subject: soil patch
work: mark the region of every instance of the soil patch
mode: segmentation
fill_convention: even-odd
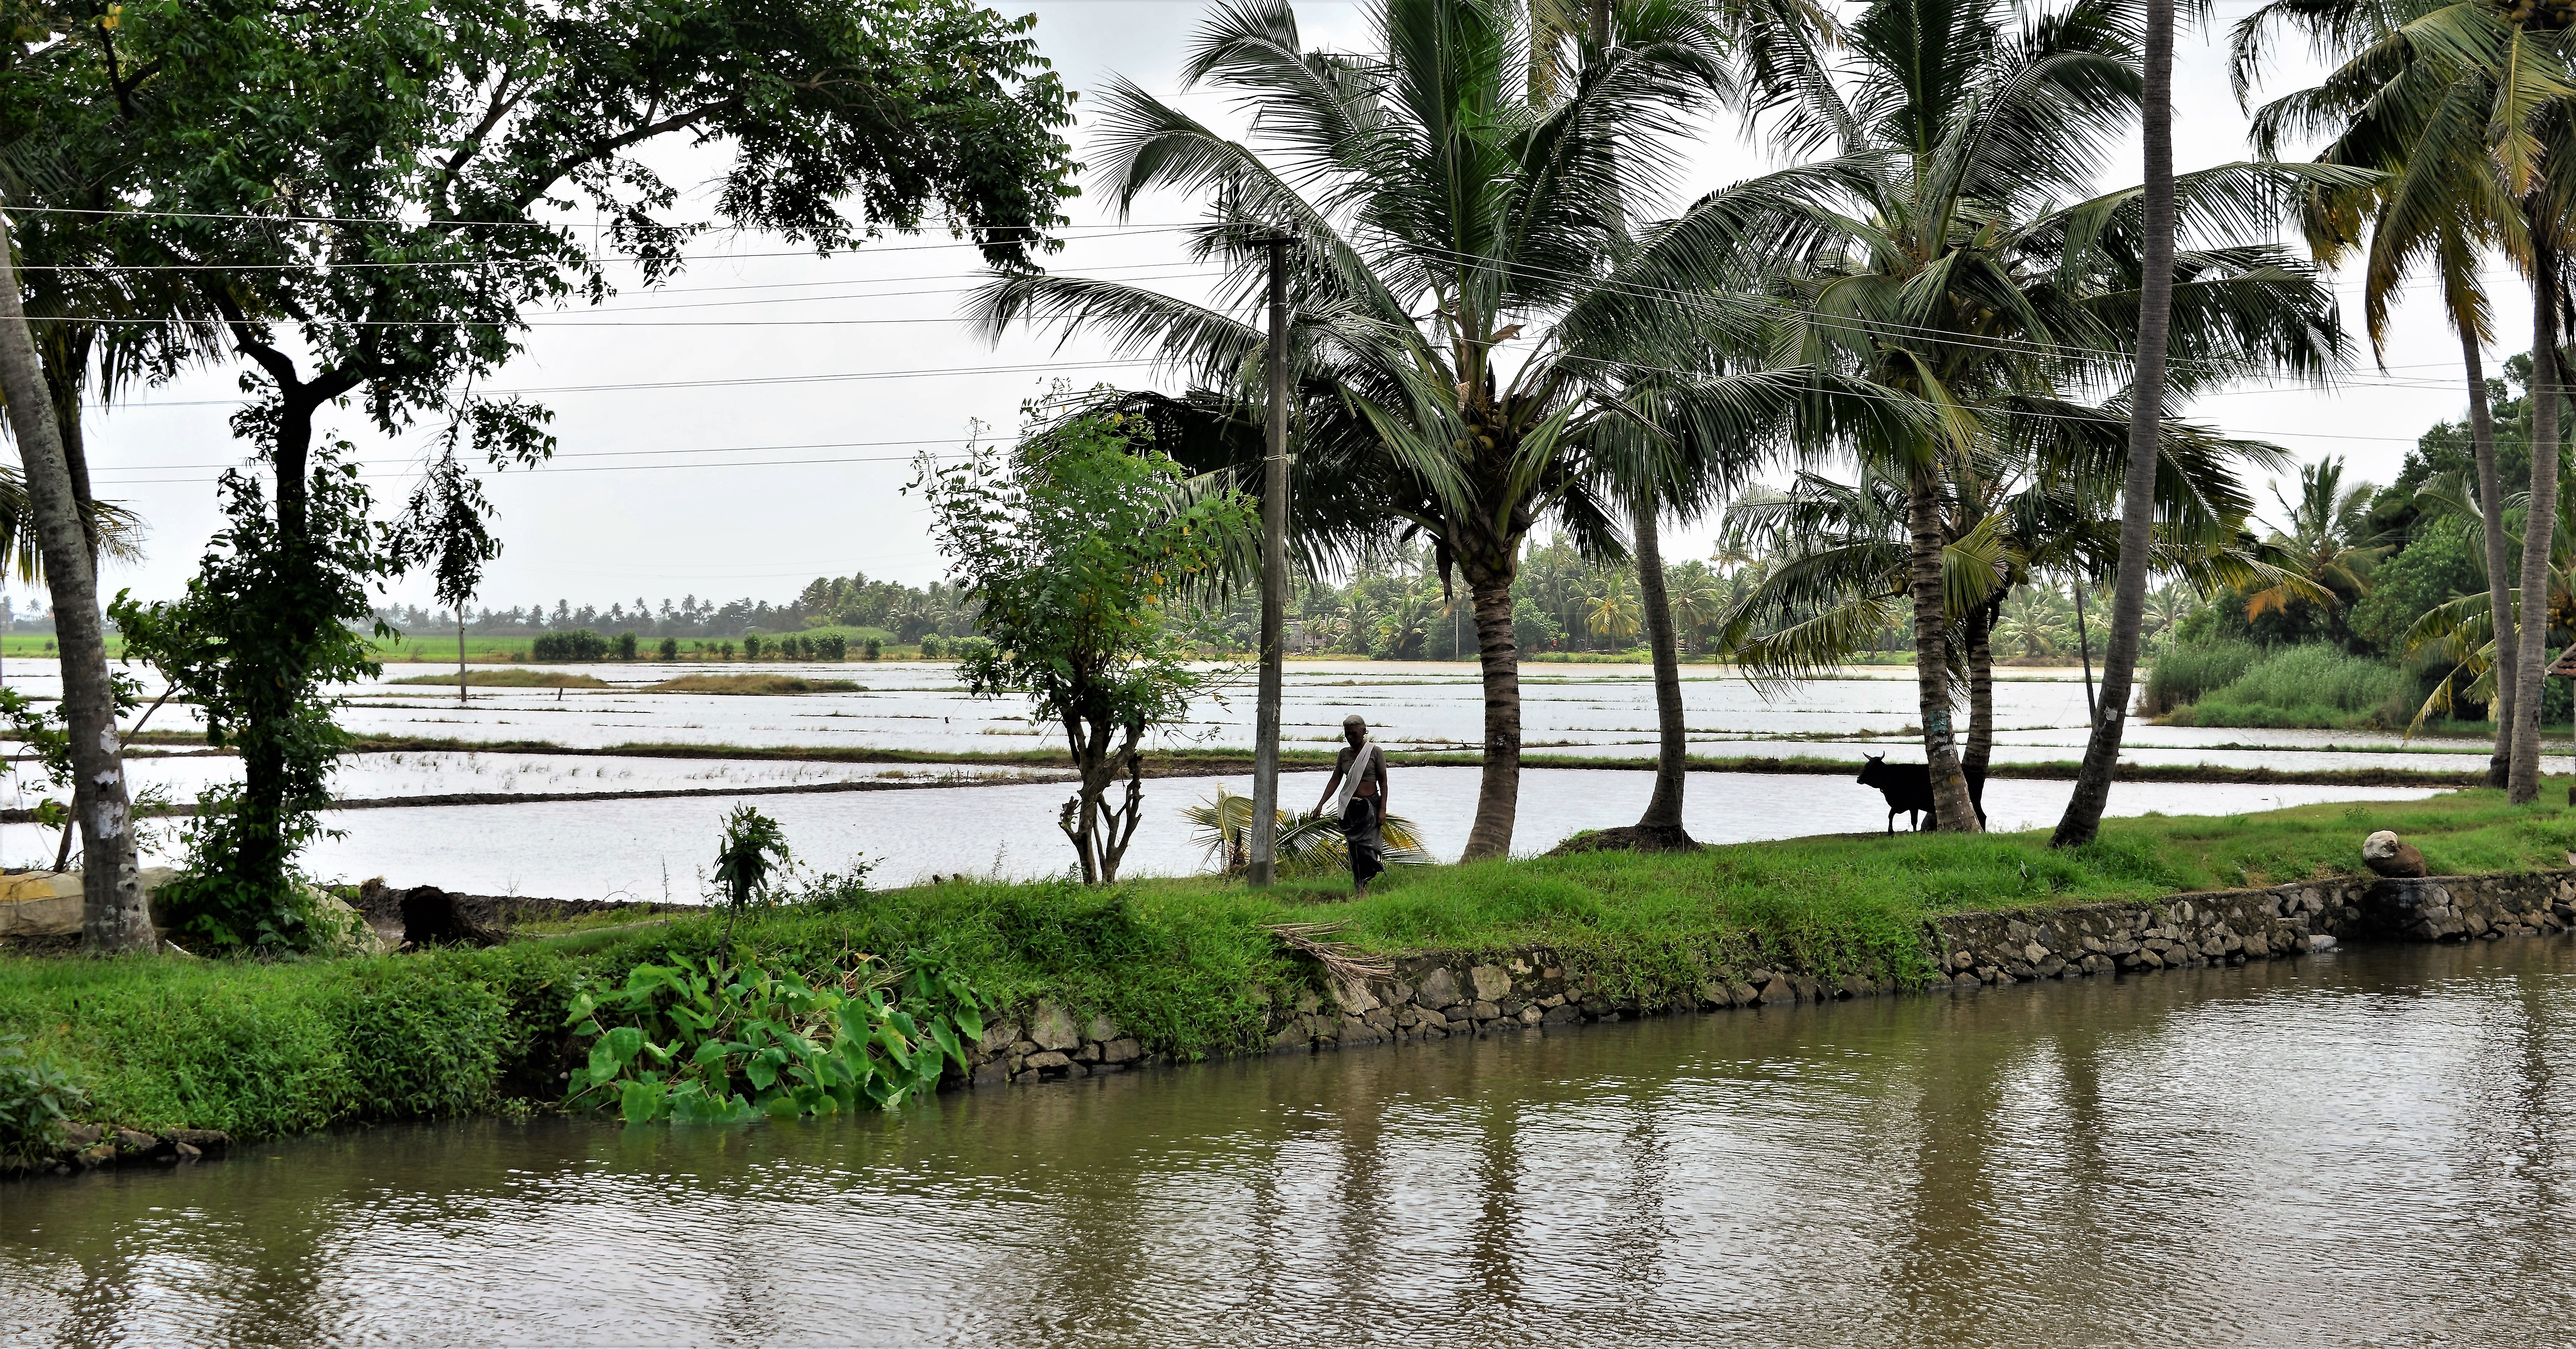
[[[450,944],[485,945],[508,939],[512,929],[521,924],[558,921],[600,912],[632,912],[642,917],[665,912],[702,912],[698,906],[665,905],[652,902],[476,895],[448,892],[434,886],[391,888],[379,878],[364,882],[349,902],[377,932],[417,945]]]

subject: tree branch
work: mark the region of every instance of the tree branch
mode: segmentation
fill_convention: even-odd
[[[448,195],[468,161],[481,150],[484,139],[523,99],[534,86],[524,86],[514,93],[510,88],[511,72],[505,71],[496,83],[485,115],[442,166],[441,178],[433,195],[443,214],[452,213]]]
[[[649,121],[616,136],[594,142],[578,153],[557,161],[529,183],[527,189],[514,203],[515,209],[523,211],[540,199],[563,177],[586,164],[607,158],[626,147],[691,126],[724,109],[735,105],[737,100],[729,98],[699,105],[655,121]]]

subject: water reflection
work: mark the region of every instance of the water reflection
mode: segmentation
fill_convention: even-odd
[[[1131,1344],[1409,1342],[1548,1346],[1733,1341],[1804,1344],[2547,1344],[2576,1324],[2568,1022],[2576,1007],[2576,943],[2534,939],[2447,950],[2365,951],[2288,964],[1600,1027],[1566,1034],[1233,1063],[945,1099],[907,1115],[702,1135],[547,1121],[410,1128],[287,1143],[186,1173],[114,1174],[0,1190],[0,1343],[390,1342]]]

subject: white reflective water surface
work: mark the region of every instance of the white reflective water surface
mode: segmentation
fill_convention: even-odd
[[[452,687],[373,684],[348,689],[341,721],[355,732],[499,744],[534,742],[589,749],[636,745],[891,749],[929,754],[1056,749],[1018,703],[967,698],[948,665],[913,663],[673,665],[648,662],[562,667],[615,685],[601,690],[476,690],[461,707]],[[319,875],[570,898],[691,898],[730,799],[706,798],[332,812],[342,837],[318,842],[308,857]],[[1054,823],[1064,787],[1027,784],[752,799],[788,825],[799,854],[820,867],[862,855],[878,860],[881,881],[965,871],[1023,877],[1060,873],[1070,854]],[[857,765],[487,750],[347,755],[333,788],[344,799],[758,788],[873,779],[914,782],[1032,774],[1006,765]],[[1650,789],[1645,772],[1545,769],[1549,753],[1649,758],[1655,749],[1652,685],[1644,667],[1534,664],[1523,669],[1526,771],[1515,848],[1542,851],[1576,830],[1632,823]],[[1772,697],[1717,667],[1686,667],[1683,687],[1695,753],[1919,760],[1910,672],[1861,668]],[[1284,715],[1290,747],[1323,748],[1356,710],[1393,749],[1471,749],[1481,741],[1482,693],[1471,665],[1363,662],[1293,662]],[[2217,730],[2131,724],[2123,757],[2131,763],[2303,769],[2398,767],[2470,770],[2484,765],[2485,745],[2348,732]],[[1692,774],[1686,823],[1698,838],[1720,843],[1885,827],[1880,797],[1840,776]],[[2085,688],[2074,670],[2007,670],[1996,686],[1999,761],[2071,761],[2082,753]],[[2114,791],[2113,813],[2239,813],[2313,801],[2417,797],[2421,789],[2127,784]],[[1202,866],[1181,810],[1212,795],[1220,778],[1150,781],[1146,817],[1127,862],[1128,874],[1177,874]],[[1394,809],[1420,824],[1433,853],[1449,858],[1463,846],[1476,789],[1473,769],[1399,769]],[[851,690],[776,697],[649,693],[641,687],[676,674],[749,671],[851,681]],[[1202,701],[1192,723],[1158,737],[1165,748],[1249,746],[1251,691],[1239,682]],[[1996,779],[1987,791],[1995,828],[2034,828],[2054,822],[2068,784]],[[160,784],[178,800],[239,773],[237,760],[210,755],[134,760],[136,785]],[[0,826],[0,862],[48,864],[58,836],[31,825]],[[59,692],[54,663],[10,663],[8,684],[40,697]],[[1291,805],[1310,806],[1321,776],[1290,774],[1282,794]],[[188,709],[173,703],[153,715],[153,730],[190,726]],[[173,850],[175,829],[162,827],[157,856]],[[392,679],[425,669],[394,664]],[[1220,779],[1242,793],[1249,778]]]

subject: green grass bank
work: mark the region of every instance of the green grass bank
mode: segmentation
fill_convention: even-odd
[[[1109,1015],[1153,1052],[1182,1057],[1258,1047],[1272,1003],[1320,986],[1320,969],[1264,926],[1275,922],[1340,923],[1332,938],[1362,954],[1556,952],[1569,972],[1615,997],[1654,1003],[1692,986],[1706,967],[1764,960],[1907,987],[1930,980],[1924,924],[1939,915],[2118,900],[2357,873],[2360,837],[2390,827],[2421,848],[2438,874],[2558,868],[2576,842],[2576,813],[2506,806],[2500,794],[2479,789],[2414,802],[2333,804],[2230,817],[2155,817],[2110,821],[2093,847],[2053,853],[2042,834],[1848,836],[1729,846],[1687,855],[1582,854],[1405,871],[1356,904],[1336,885],[1300,882],[1261,894],[1215,878],[1137,881],[1110,888],[960,881],[754,913],[734,931],[735,948],[772,967],[816,971],[842,966],[852,953],[935,953],[1010,1008],[1047,998],[1082,1016]],[[617,982],[638,963],[714,952],[724,920],[698,913],[636,927],[631,915],[606,914],[483,950],[283,962],[0,956],[0,1029],[79,1076],[92,1096],[85,1118],[155,1129],[212,1128],[249,1140],[376,1120],[553,1108],[566,1051],[565,1010],[581,981]],[[2543,801],[2563,800],[2564,781],[2545,786]]]

